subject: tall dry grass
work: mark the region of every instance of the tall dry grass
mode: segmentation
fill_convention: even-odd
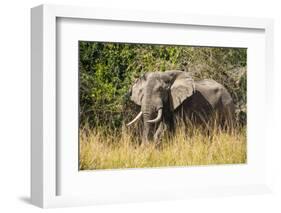
[[[124,129],[120,132],[112,132],[106,131],[102,128],[98,128],[91,130],[85,128],[80,130],[80,170],[108,169],[127,168],[136,168],[174,166],[204,165],[219,164],[239,164],[246,163],[247,158],[246,145],[246,128],[240,128],[230,133],[216,129],[212,133],[207,134],[201,129],[194,128],[187,134],[183,127],[178,129],[173,137],[164,136],[159,146],[153,143],[146,145],[140,145],[138,137],[136,137],[129,131]]]

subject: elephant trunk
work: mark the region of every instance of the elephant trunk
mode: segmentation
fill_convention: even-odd
[[[156,105],[152,105],[149,103],[153,103],[150,101],[148,101],[149,104],[144,104],[142,105],[143,119],[144,124],[143,128],[143,143],[147,143],[153,135],[152,130],[155,126],[154,124],[159,123],[161,120],[163,116],[163,106],[161,101],[157,101],[160,102],[155,106]],[[156,115],[157,112],[157,117]]]
[[[150,118],[150,113],[143,113],[143,119],[144,123],[143,126],[144,124],[143,129],[143,137],[142,142],[144,143],[148,143],[149,139],[149,135],[151,127],[151,126],[152,125],[147,122]]]

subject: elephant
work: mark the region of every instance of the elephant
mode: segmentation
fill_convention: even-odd
[[[142,118],[143,122],[142,143],[147,143],[153,140],[157,142],[161,139],[164,131],[167,130],[174,133],[177,124],[176,120],[180,117],[184,121],[189,121],[205,123],[214,118],[214,116],[221,127],[227,123],[231,123],[233,119],[234,109],[234,104],[230,94],[224,86],[212,79],[207,79],[196,81],[194,81],[190,73],[186,71],[176,70],[168,70],[163,72],[158,71],[154,72],[147,72],[135,81],[129,92],[131,102],[132,101],[140,107],[140,111],[134,119],[126,125],[129,126]]]

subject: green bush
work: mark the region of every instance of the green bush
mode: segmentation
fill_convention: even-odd
[[[87,124],[91,127],[98,126],[105,126],[111,128],[121,128],[123,122],[132,118],[139,109],[130,101],[127,93],[134,80],[144,73],[150,71],[163,71],[171,69],[185,70],[191,73],[195,79],[211,78],[221,83],[228,89],[232,96],[236,106],[237,120],[243,124],[246,122],[246,98],[247,77],[246,73],[247,59],[247,50],[244,48],[221,48],[199,47],[159,45],[135,44],[93,42],[79,41],[79,49],[80,101],[80,125],[83,126]]]

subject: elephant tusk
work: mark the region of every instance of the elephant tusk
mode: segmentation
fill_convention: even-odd
[[[156,123],[160,121],[162,117],[162,109],[161,107],[158,111],[157,117],[156,118],[152,120],[148,120],[147,123]]]
[[[125,125],[128,126],[129,126],[137,121],[142,115],[143,114],[142,111],[140,112],[139,113],[132,121]]]

